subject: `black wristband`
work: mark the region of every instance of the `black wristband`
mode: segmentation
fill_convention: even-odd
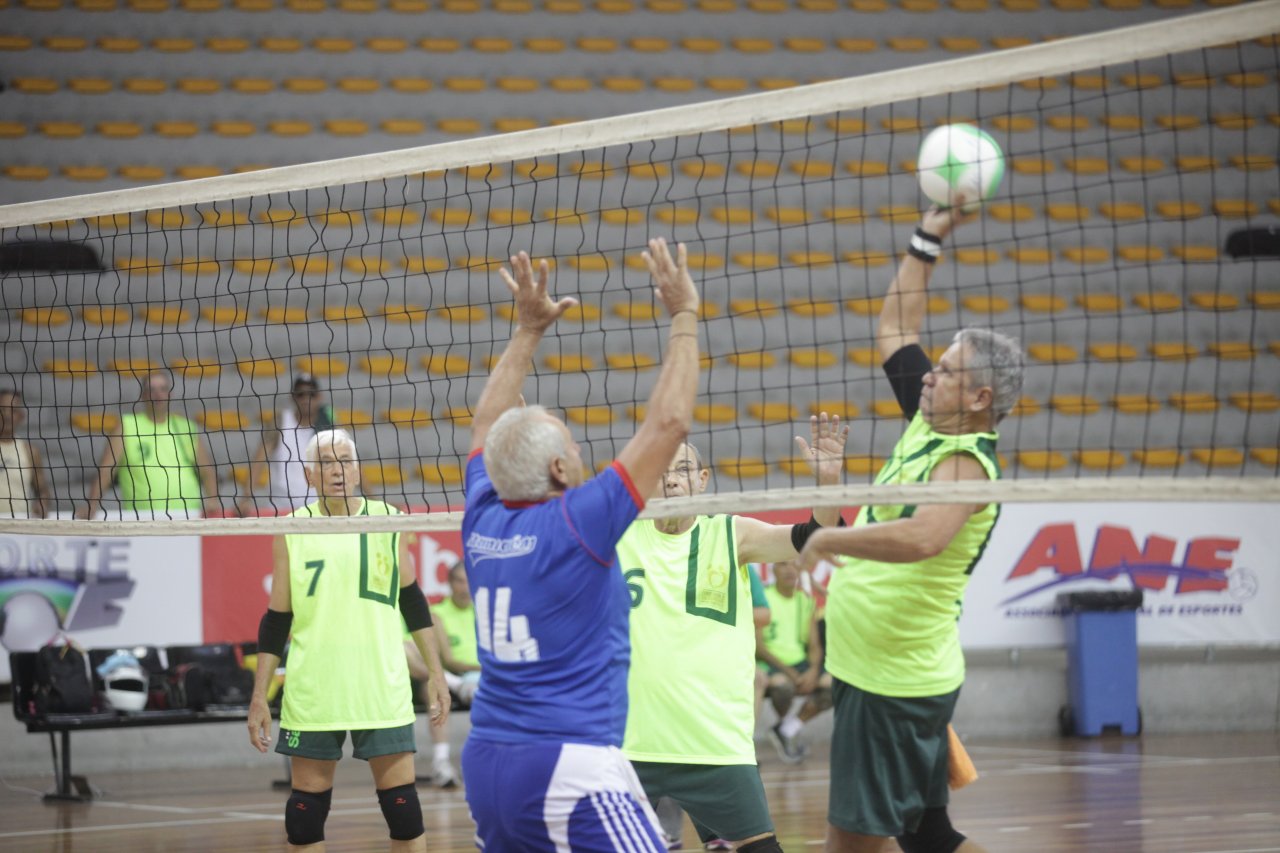
[[[423,592],[416,582],[400,588],[399,599],[399,607],[406,626],[410,632],[431,627],[433,623],[429,608]]]
[[[914,246],[908,246],[907,254],[927,264],[935,264],[939,258],[917,248]]]
[[[290,632],[294,613],[277,611],[268,608],[260,621],[258,636],[258,652],[263,653],[268,653],[282,658]]]
[[[791,541],[796,551],[798,552],[802,551],[807,541],[811,535],[822,527],[811,514],[811,518],[806,522],[793,525],[791,532]]]
[[[923,241],[934,244],[940,247],[942,242],[942,238],[938,236],[925,231],[922,227],[917,227],[915,230],[914,235]]]

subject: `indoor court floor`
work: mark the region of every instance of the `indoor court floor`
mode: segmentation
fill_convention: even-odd
[[[953,797],[953,819],[957,827],[995,853],[1079,851],[1114,853],[1269,853],[1280,850],[1280,734],[1160,736],[1090,740],[998,741],[976,739],[967,745],[983,778]],[[46,804],[35,793],[51,785],[51,778],[5,778],[0,790],[0,851],[52,853],[137,853],[191,851],[274,851],[284,849],[282,807],[286,794],[269,787],[282,768],[274,755],[259,768],[99,774],[89,779],[103,794],[94,803]],[[799,767],[783,766],[765,743],[761,745],[762,771],[782,845],[789,851],[821,850],[829,772],[823,749]],[[348,758],[341,763],[327,830],[328,851],[386,851],[385,830],[365,765]],[[430,852],[475,850],[463,792],[420,787]],[[685,849],[696,849],[694,834],[687,828]]]

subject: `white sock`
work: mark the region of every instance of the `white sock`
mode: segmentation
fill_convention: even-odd
[[[799,733],[803,728],[804,724],[795,714],[788,714],[781,722],[779,726],[779,731],[782,736],[789,738],[793,737]]]
[[[434,761],[438,763],[448,762],[450,755],[450,744],[447,742],[433,744],[433,751]]]

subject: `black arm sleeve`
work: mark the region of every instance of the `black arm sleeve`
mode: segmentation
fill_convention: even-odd
[[[268,608],[260,621],[258,639],[258,650],[283,658],[285,646],[289,636],[293,619],[293,613],[277,611]]]
[[[429,608],[423,592],[416,582],[400,588],[399,599],[399,607],[406,626],[410,632],[431,627],[433,623]]]
[[[897,351],[883,363],[883,369],[890,382],[902,412],[907,419],[913,418],[918,410],[924,376],[931,371],[933,366],[928,356],[918,344],[908,344]]]

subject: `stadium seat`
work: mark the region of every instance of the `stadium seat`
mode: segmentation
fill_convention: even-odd
[[[399,487],[404,484],[404,475],[398,464],[391,462],[363,462],[361,466],[361,479],[362,485],[367,485],[375,489],[383,489]]]
[[[1218,162],[1213,156],[1195,155],[1179,155],[1175,161],[1178,172],[1188,173],[1212,171],[1218,167]]]
[[[712,219],[722,224],[737,225],[744,225],[751,224],[754,220],[754,212],[748,207],[725,207],[721,206],[711,209]]]
[[[1075,348],[1067,344],[1059,343],[1033,343],[1027,347],[1028,355],[1034,360],[1042,363],[1053,364],[1073,363],[1079,360],[1078,354]]]
[[[1207,345],[1206,349],[1208,353],[1222,360],[1244,361],[1253,359],[1257,351],[1249,341],[1215,341]]]
[[[708,404],[704,403],[695,405],[693,416],[696,422],[714,425],[720,425],[732,423],[736,420],[736,411],[732,406],[725,404]]]
[[[1007,250],[1006,255],[1009,259],[1019,264],[1049,264],[1053,258],[1050,250],[1044,247],[1026,246],[1018,246]]]
[[[642,371],[651,369],[657,365],[656,359],[648,353],[634,352],[626,352],[622,353],[605,353],[605,360],[607,367],[611,370],[623,370]]]
[[[248,311],[244,307],[235,305],[227,306],[205,306],[201,308],[201,317],[207,322],[219,327],[244,324],[248,318]]]
[[[205,431],[241,431],[246,429],[250,426],[249,418],[237,410],[230,409],[224,410],[207,410],[196,413],[195,419]]]
[[[1262,464],[1271,466],[1273,468],[1280,467],[1280,447],[1256,447],[1249,450],[1249,455]]]
[[[1073,457],[1080,466],[1086,470],[1111,471],[1124,466],[1127,462],[1125,456],[1118,451],[1111,449],[1083,449],[1074,451]]]
[[[1218,260],[1219,254],[1216,246],[1208,245],[1192,244],[1194,245],[1177,245],[1172,247],[1171,252],[1173,256],[1187,262],[1212,263]]]
[[[1228,162],[1237,169],[1248,172],[1257,171],[1268,171],[1276,168],[1277,162],[1275,157],[1268,155],[1256,154],[1236,154],[1228,158]]]
[[[1148,345],[1148,353],[1158,360],[1165,361],[1188,361],[1194,359],[1199,354],[1196,347],[1185,341],[1158,341]]]
[[[173,326],[182,325],[190,322],[191,316],[189,311],[177,305],[167,304],[161,305],[146,306],[143,313],[146,323],[158,326]]]
[[[118,428],[120,422],[117,414],[102,412],[72,412],[70,416],[70,424],[76,431],[94,434],[104,434],[112,432]]]
[[[1104,218],[1117,222],[1138,221],[1145,219],[1147,215],[1145,209],[1141,204],[1128,202],[1108,202],[1100,205],[1099,212]]]
[[[740,370],[764,370],[774,367],[777,363],[777,358],[774,353],[767,351],[748,351],[731,353],[726,358],[727,362]]]
[[[1205,392],[1181,392],[1170,395],[1169,402],[1172,407],[1189,414],[1198,413],[1209,413],[1217,411],[1219,407],[1219,402],[1212,394]]]
[[[423,368],[433,375],[440,376],[466,376],[470,371],[470,363],[467,356],[459,354],[434,354],[421,356],[420,362]]]
[[[1153,313],[1164,313],[1179,310],[1182,304],[1181,298],[1176,294],[1156,291],[1135,294],[1132,299],[1133,304],[1137,307]]]
[[[1025,222],[1033,220],[1035,216],[1033,209],[1029,206],[1024,204],[1002,203],[994,203],[986,206],[986,214],[996,221],[1003,222]]]
[[[961,248],[954,251],[955,262],[967,266],[988,266],[1000,262],[1000,253],[994,249],[982,248]]]
[[[1219,113],[1213,115],[1212,120],[1214,125],[1220,129],[1225,130],[1239,131],[1252,129],[1256,124],[1255,116],[1235,113]]]
[[[424,307],[408,304],[390,304],[383,307],[381,313],[386,322],[394,324],[422,324],[427,318],[427,311]]]
[[[788,354],[789,361],[798,367],[805,368],[825,368],[834,366],[840,362],[837,354],[829,350],[811,347],[800,347],[791,349]]]
[[[308,318],[305,308],[294,306],[269,306],[259,310],[258,315],[269,324],[297,324],[306,323]]]
[[[1123,310],[1123,303],[1116,294],[1091,293],[1076,294],[1074,302],[1087,313],[1094,314],[1117,314]]]
[[[1148,415],[1158,410],[1161,406],[1160,402],[1151,396],[1144,394],[1123,394],[1111,396],[1110,401],[1112,407],[1122,414]]]
[[[23,324],[45,328],[63,326],[70,323],[72,318],[70,310],[61,306],[22,309],[21,315]]]
[[[1046,118],[1046,123],[1051,129],[1061,132],[1081,132],[1088,129],[1091,125],[1090,119],[1082,115],[1054,115]],[[1106,161],[1102,160],[1102,170],[1106,172]],[[1068,169],[1075,171],[1069,164],[1073,161],[1067,160]]]
[[[81,317],[85,323],[98,326],[116,326],[126,324],[130,321],[131,315],[127,309],[116,306],[86,305],[81,308]]]
[[[717,471],[724,476],[740,479],[754,479],[764,477],[768,474],[768,465],[761,459],[757,457],[741,457],[739,458],[726,458],[719,461],[716,465]]]
[[[740,316],[752,316],[760,318],[766,318],[776,316],[780,310],[777,303],[771,300],[743,297],[729,300],[729,311],[731,315]]]
[[[83,379],[90,375],[98,372],[97,366],[90,361],[79,359],[48,359],[42,363],[42,370],[53,377],[63,379]]]
[[[125,358],[116,358],[111,360],[108,365],[109,369],[124,376],[139,378],[143,377],[159,369],[159,365],[151,359],[142,357],[129,357]]]
[[[542,364],[550,370],[561,373],[576,373],[594,370],[597,366],[595,359],[591,355],[566,353],[564,354],[548,354],[543,357]]]
[[[1137,358],[1137,351],[1132,345],[1121,343],[1094,343],[1089,345],[1088,350],[1091,356],[1097,360],[1107,362],[1123,362],[1132,361]]]
[[[1037,471],[1056,471],[1065,468],[1069,462],[1062,453],[1052,450],[1019,450],[1016,455],[1018,466]]]
[[[846,456],[845,468],[846,472],[852,475],[870,477],[876,475],[885,464],[884,458],[878,456],[854,454]]]
[[[834,316],[838,313],[839,307],[838,303],[830,301],[813,301],[797,299],[791,299],[786,304],[786,309],[800,317],[827,317]]]
[[[347,369],[347,363],[345,359],[330,355],[305,355],[298,358],[294,363],[299,373],[308,373],[314,376],[329,377],[346,375]]]
[[[1034,313],[1056,313],[1067,309],[1067,302],[1065,298],[1054,294],[1023,294],[1019,299],[1021,306],[1028,311]]]
[[[1214,468],[1219,468],[1223,467],[1236,468],[1240,467],[1244,464],[1245,456],[1241,450],[1234,448],[1192,448],[1191,457],[1205,467]]]
[[[456,487],[461,486],[463,478],[462,467],[456,463],[444,462],[429,462],[421,464],[418,470],[419,475],[423,481],[429,484],[445,487]],[[464,424],[460,418],[452,418],[455,427],[464,427],[470,423],[470,417],[467,416]]]
[[[600,321],[601,313],[600,307],[593,304],[581,303],[566,310],[562,317],[563,321],[584,323]],[[498,314],[508,320],[514,320],[515,316],[513,306],[500,304]],[[503,308],[510,308],[512,312],[509,317],[504,315]]]
[[[1229,399],[1232,405],[1242,411],[1252,413],[1266,413],[1280,410],[1280,398],[1275,393],[1268,391],[1250,391],[1246,392],[1236,392],[1229,395]]]
[[[1153,245],[1122,245],[1116,247],[1116,256],[1122,260],[1131,263],[1152,264],[1163,259],[1166,253],[1160,248]]]
[[[1063,415],[1080,416],[1088,416],[1099,413],[1101,406],[1098,400],[1088,395],[1053,395],[1049,402],[1051,408],[1056,412]]]
[[[1087,208],[1079,205],[1068,203],[1047,204],[1045,212],[1049,219],[1056,222],[1075,223],[1082,222],[1088,219],[1090,214]]]
[[[747,411],[750,416],[758,420],[765,422],[791,423],[797,421],[800,417],[798,408],[793,404],[786,402],[752,402],[747,405]]]
[[[962,298],[961,303],[964,309],[971,312],[989,315],[1004,313],[1010,309],[1010,302],[1004,297],[988,295],[969,295]]]

